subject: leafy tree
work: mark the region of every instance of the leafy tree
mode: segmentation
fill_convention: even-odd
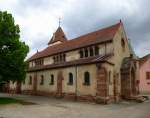
[[[26,64],[24,60],[25,60],[25,56],[26,57],[29,50],[28,46],[23,42],[20,41],[20,34],[19,26],[15,24],[14,18],[13,18],[11,14],[10,14],[5,11],[4,12],[0,11],[0,82],[7,82],[11,80],[14,81],[20,81],[24,80],[25,76],[25,72]]]

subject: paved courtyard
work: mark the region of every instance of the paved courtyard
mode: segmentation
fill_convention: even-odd
[[[97,104],[93,103],[79,102],[69,101],[51,98],[38,96],[15,95],[0,94],[0,96],[8,96],[16,98],[27,101],[36,103],[36,105],[23,105],[15,104],[0,106],[0,118],[150,118],[150,101],[149,101],[142,103],[126,102],[122,102],[118,104],[102,105]]]

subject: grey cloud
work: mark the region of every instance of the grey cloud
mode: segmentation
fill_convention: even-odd
[[[147,44],[150,39],[150,14],[149,10],[150,2],[147,1],[149,0],[145,0],[135,3],[138,8],[137,12],[136,10],[131,16],[128,12],[129,11],[123,8],[118,8],[117,10],[107,11],[110,10],[104,7],[106,6],[102,6],[93,2],[88,2],[91,0],[87,0],[86,4],[82,3],[82,5],[76,6],[70,11],[65,14],[64,19],[63,25],[67,30],[67,35],[72,38],[73,38],[82,34],[88,33],[89,32],[94,31],[103,27],[106,26],[113,24],[119,21],[119,19],[122,19],[124,23],[125,28],[129,38],[131,39],[131,43],[135,51],[138,55],[138,56],[142,56],[146,54],[148,51],[150,54],[150,47],[146,45],[150,45],[150,44]],[[144,48],[142,54],[141,51],[141,47]],[[108,3],[107,5],[110,5],[110,7],[112,6]],[[102,10],[104,11],[99,11]]]
[[[148,0],[126,0],[126,2],[130,3],[130,7],[132,8],[127,9],[124,5],[122,6],[115,6],[117,0],[113,2],[112,0],[108,0],[107,2],[103,0],[82,0],[78,1],[74,0],[73,4],[70,6],[66,8],[61,8],[63,11],[62,26],[68,38],[71,39],[79,36],[96,30],[113,24],[117,22],[118,22],[121,18],[123,22],[128,36],[131,40],[131,43],[134,48],[135,52],[139,55],[137,56],[142,56],[150,52],[150,9],[149,11],[150,1]],[[36,10],[39,9],[45,13],[50,13],[55,10],[59,9],[62,4],[67,4],[67,0],[18,0],[18,2],[15,7],[14,5],[15,13],[15,14],[25,18],[28,17],[28,13]],[[49,36],[53,34],[50,34],[44,35],[34,34],[34,37],[31,37],[27,35],[29,34],[25,34],[23,39],[28,39],[32,40],[31,50],[42,49],[47,43],[51,37]],[[28,27],[28,30],[30,30],[30,27]],[[119,2],[121,1],[119,0],[117,1]],[[57,16],[53,16],[51,17],[55,17]],[[45,29],[40,29],[43,30]]]
[[[32,49],[37,50],[41,51],[39,50],[41,50],[45,47],[46,47],[49,40],[49,36],[41,36],[39,35],[33,38],[36,39],[32,42],[35,42],[31,44]],[[31,39],[30,39],[28,40],[33,40]]]
[[[51,11],[56,9],[59,8],[60,5],[63,4],[63,1],[57,0],[18,0],[18,1],[15,5],[13,9],[14,9],[16,14],[21,15],[19,16],[27,17],[29,13],[32,13],[33,11],[40,10],[44,12],[42,13],[47,12],[51,12]]]

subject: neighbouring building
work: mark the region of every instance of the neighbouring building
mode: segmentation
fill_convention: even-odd
[[[22,93],[38,95],[55,96],[55,97],[73,99],[78,100],[99,101],[107,103],[113,101],[117,101],[123,98],[130,99],[138,94],[139,87],[138,86],[138,63],[135,55],[132,49],[129,41],[125,32],[122,21],[111,26],[83,35],[71,40],[68,40],[61,27],[59,26],[49,42],[47,47],[43,50],[36,53],[27,60],[28,64],[27,72],[25,81],[22,83],[21,88]]]
[[[145,56],[141,58],[140,59],[139,61],[140,65],[140,82],[139,86],[141,94],[142,93],[150,93],[150,54],[149,54]]]

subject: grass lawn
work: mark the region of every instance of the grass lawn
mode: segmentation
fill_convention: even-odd
[[[18,100],[13,98],[5,97],[0,97],[0,105],[10,104],[15,103],[21,104],[24,105],[30,105],[35,103],[27,102],[22,100]]]

